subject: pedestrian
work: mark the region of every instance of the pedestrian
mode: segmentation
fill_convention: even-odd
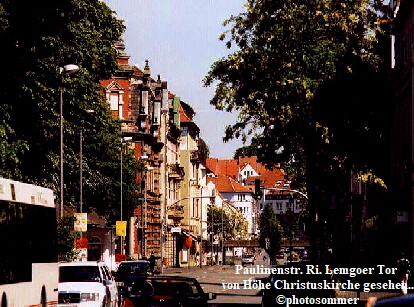
[[[151,273],[154,274],[154,271],[156,259],[154,253],[155,252],[151,252],[151,254],[149,258],[150,268]]]
[[[198,251],[196,253],[196,266],[198,267],[200,264],[200,255]]]
[[[399,282],[401,282],[401,294],[406,295],[408,291],[408,285],[407,287],[408,280],[410,273],[410,261],[406,258],[404,253],[402,252],[401,251],[400,256],[400,257],[397,261],[397,273]]]

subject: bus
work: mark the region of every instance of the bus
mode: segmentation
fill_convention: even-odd
[[[0,297],[1,307],[20,306],[47,306],[58,305],[58,266],[56,210],[53,191],[49,189],[4,178],[0,178]]]

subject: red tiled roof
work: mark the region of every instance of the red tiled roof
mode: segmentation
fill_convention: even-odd
[[[239,159],[223,160],[214,158],[210,158],[206,160],[206,164],[212,171],[212,172],[218,176],[229,176],[234,179],[238,180],[239,171],[249,165],[260,175],[258,176],[249,177],[246,181],[246,187],[253,189],[254,185],[254,179],[261,179],[261,186],[268,188],[272,188],[276,187],[281,188],[285,188],[285,184],[286,182],[284,170],[279,168],[276,168],[272,170],[267,169],[264,165],[257,161],[256,155],[251,157],[239,157]],[[277,185],[278,181],[280,181],[280,185]]]
[[[189,123],[193,122],[192,120],[184,110],[180,104],[180,122],[183,123]]]
[[[143,77],[144,75],[143,71],[138,68],[137,66],[133,66],[133,75],[139,77]]]
[[[249,157],[239,157],[239,159],[238,160],[240,165],[244,165],[244,166],[248,164],[259,174],[261,174],[267,171],[266,167],[262,164],[257,161],[257,157],[256,156],[253,156]]]
[[[239,168],[238,161],[233,159],[231,160],[225,160],[213,158],[210,158],[206,160],[206,165],[211,169],[213,173],[219,176],[229,176],[234,179],[238,181],[238,176]]]
[[[218,192],[252,192],[252,190],[248,187],[242,185],[235,180],[230,177],[226,176],[221,176],[217,177],[208,178],[206,182],[210,182],[210,181],[214,183]]]
[[[266,188],[271,188],[276,187],[283,188],[286,181],[283,170],[279,169],[275,169],[271,171],[269,170],[268,169],[267,171],[258,176],[249,177],[246,181],[246,184],[250,185],[254,185],[254,180],[256,179],[260,179],[261,181],[261,186],[262,186]],[[280,186],[277,185],[278,182],[282,182]]]

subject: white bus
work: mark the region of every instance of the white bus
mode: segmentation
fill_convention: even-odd
[[[57,243],[56,208],[54,201],[53,191],[49,189],[8,179],[0,178],[0,297],[1,307],[48,306],[57,305],[58,299],[58,266]]]

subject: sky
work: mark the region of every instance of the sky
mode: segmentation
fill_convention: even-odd
[[[221,23],[232,15],[237,15],[245,10],[244,4],[245,0],[160,0],[156,1],[128,0],[103,0],[117,15],[121,19],[125,21],[126,31],[124,38],[127,53],[130,57],[129,63],[143,69],[148,58],[153,79],[159,74],[162,80],[167,81],[169,90],[183,101],[192,106],[196,114],[194,121],[200,129],[200,137],[206,142],[210,149],[210,157],[225,159],[232,159],[235,150],[243,145],[240,140],[232,140],[227,143],[223,143],[222,139],[226,125],[235,124],[238,114],[215,110],[209,102],[214,94],[214,88],[204,88],[202,81],[209,70],[212,63],[221,57],[227,56],[230,52],[226,47],[224,42],[218,39],[219,35],[226,30]]]

